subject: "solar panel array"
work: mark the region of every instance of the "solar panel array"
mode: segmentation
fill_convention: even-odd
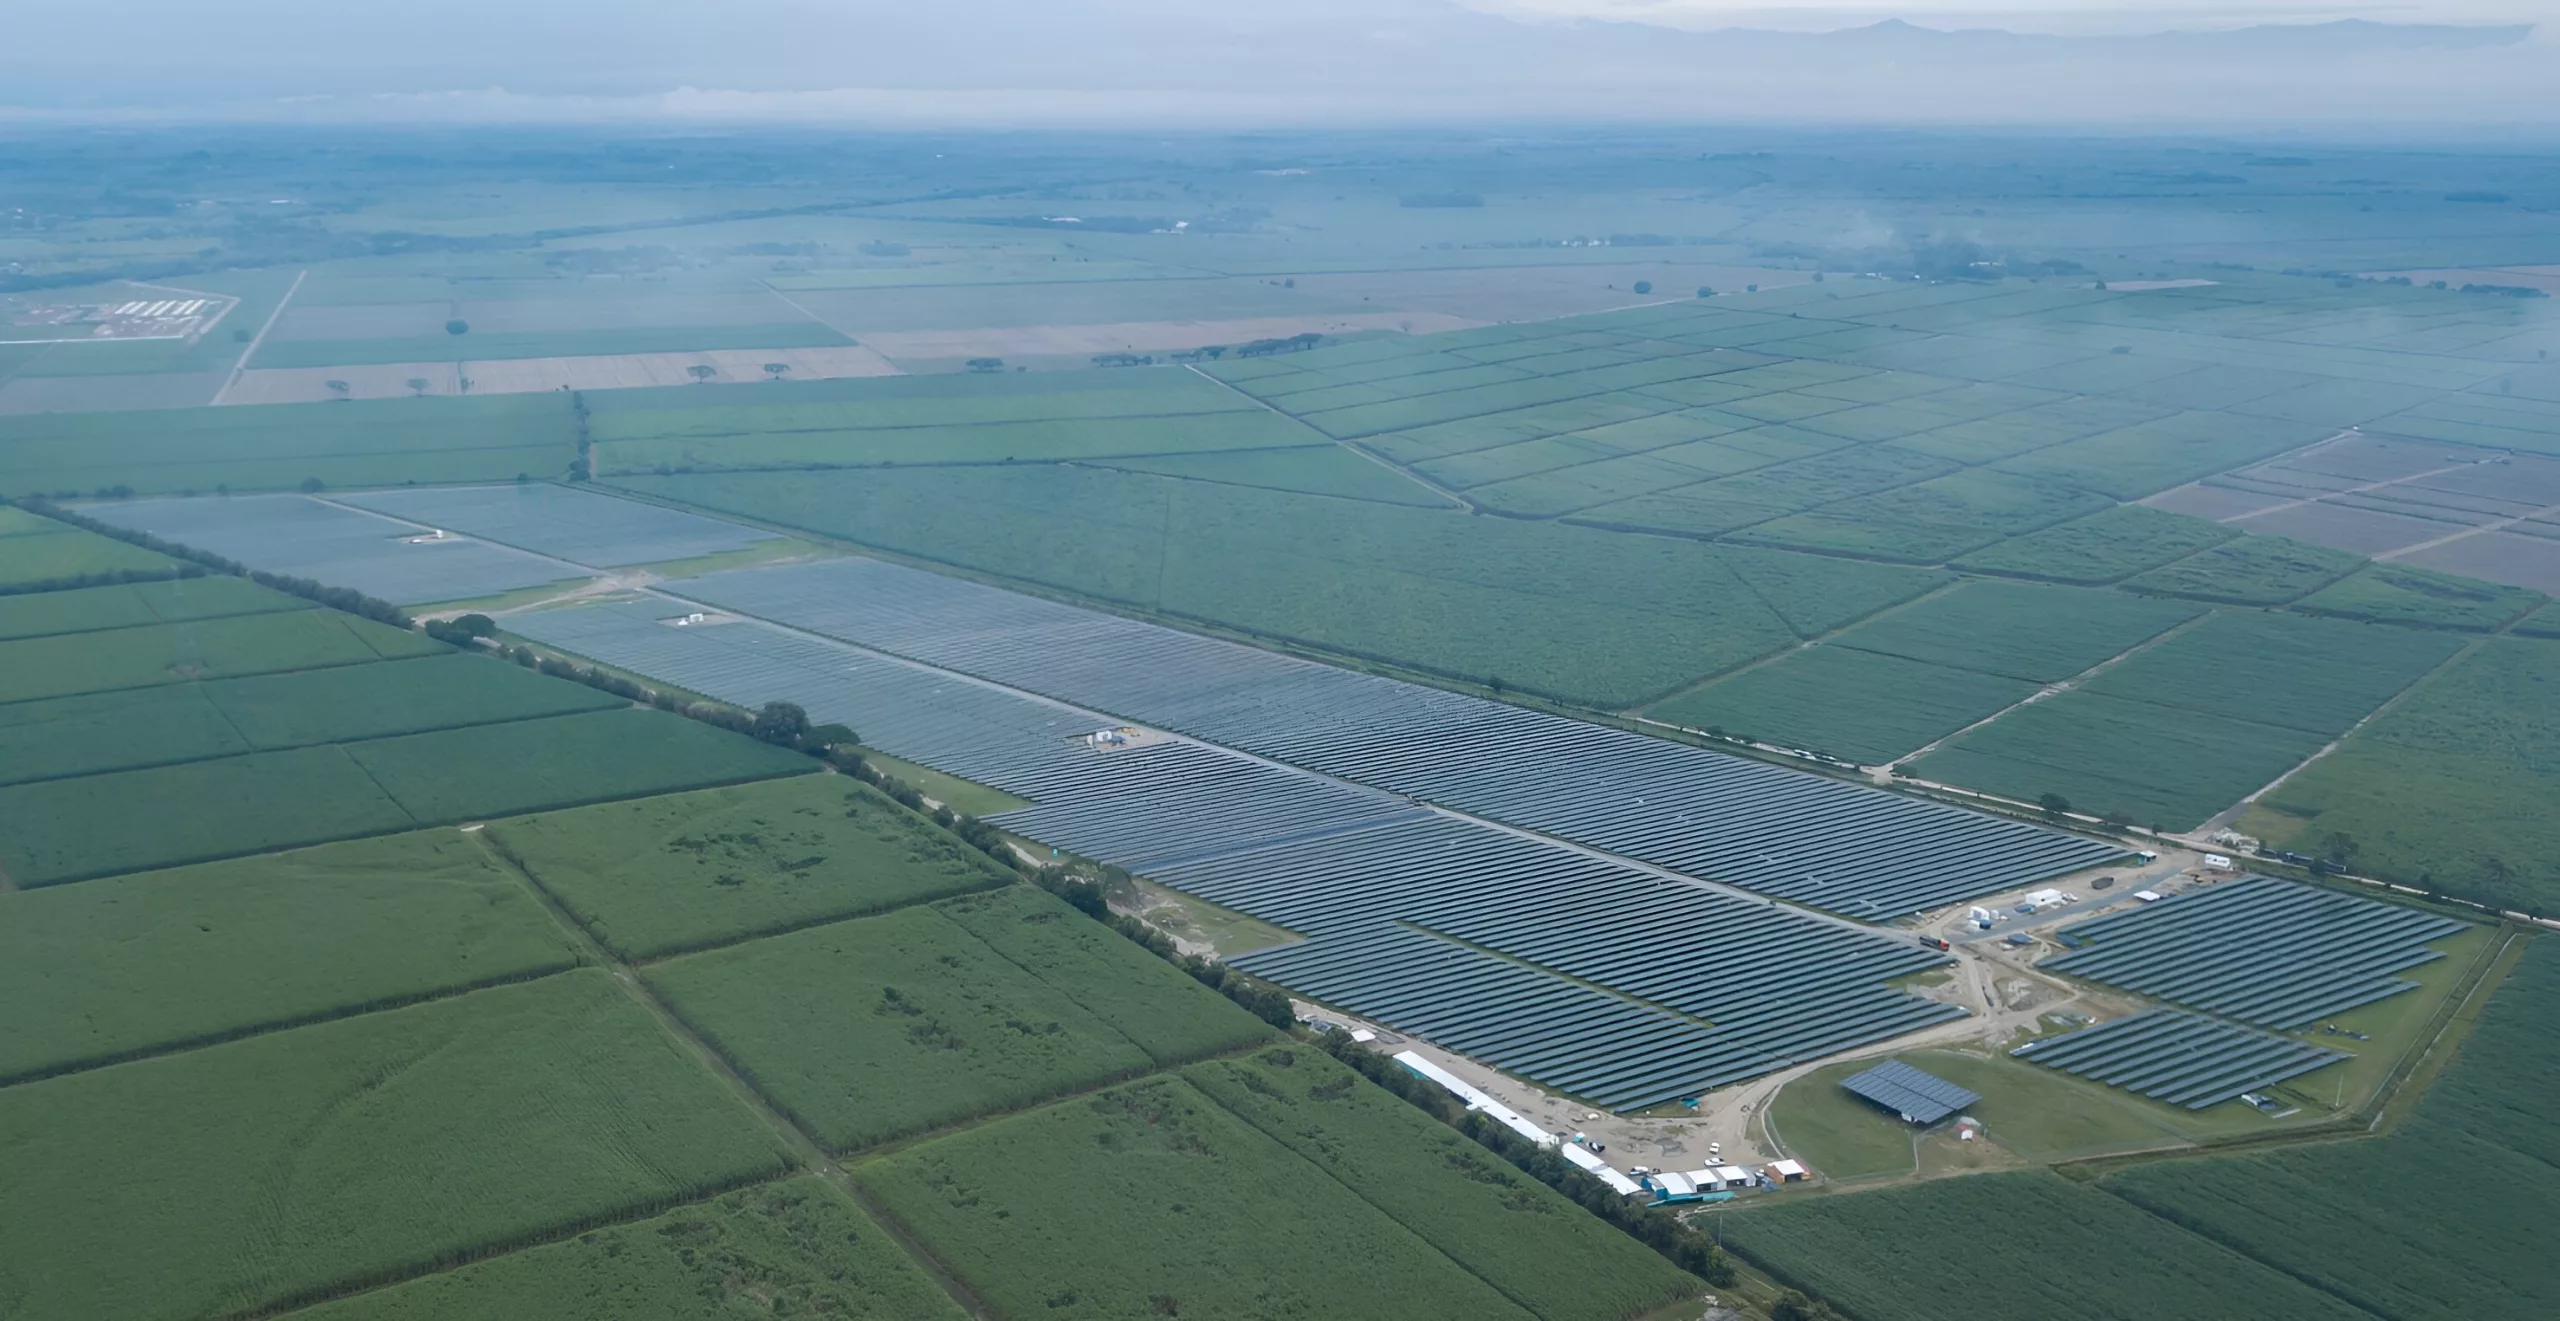
[[[746,620],[675,625],[689,607],[653,599],[518,615],[509,626],[534,639],[740,705],[794,700],[816,720],[845,722],[882,751],[1004,789],[1037,804],[991,818],[1021,834],[1132,869],[1308,938],[1235,960],[1239,966],[1309,996],[1611,1108],[1641,1108],[1958,1016],[1958,1008],[1892,991],[1887,981],[1946,961],[1929,949],[1418,806],[1403,797],[1179,739],[1099,750],[1082,736],[1112,722],[1097,714]]]
[[[1907,1121],[1927,1126],[1970,1107],[1981,1099],[1978,1094],[1898,1060],[1889,1060],[1840,1081],[1844,1089],[1901,1116]]]
[[[1760,762],[1348,670],[873,560],[847,559],[713,574],[681,585],[684,596],[1057,698],[1089,708],[1733,885],[1861,917],[1889,918],[2023,885],[2121,857],[2120,847]]]
[[[333,495],[331,500],[588,566],[615,567],[668,562],[739,549],[777,537],[772,532],[577,488],[542,482],[468,487],[411,488]]]
[[[2196,1111],[2348,1058],[2345,1053],[2186,1011],[2163,1007],[2020,1047],[2011,1054],[2084,1078]]]
[[[402,605],[462,600],[588,576],[579,569],[510,548],[464,538],[412,542],[427,529],[292,494],[143,499],[84,507],[87,516],[228,558],[257,570],[312,579]]]
[[[2252,876],[2063,929],[2065,942],[2085,946],[2042,962],[2043,968],[2121,987],[2262,1027],[2290,1030],[2412,989],[2418,984],[2394,975],[2443,956],[2426,943],[2465,930],[2464,922],[2419,911],[2266,877]]]

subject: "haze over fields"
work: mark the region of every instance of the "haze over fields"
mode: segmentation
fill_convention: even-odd
[[[709,11],[665,1],[539,6],[463,0],[427,12],[287,0],[214,7],[161,0],[20,14],[0,58],[0,118],[369,120],[778,120],[836,125],[1203,126],[1597,119],[2332,126],[2400,134],[2422,126],[2551,126],[2560,120],[2552,69],[2560,54],[2533,7],[2495,0],[2368,7],[2328,5],[2121,6],[2040,0],[1998,8],[1951,0],[1877,8],[1671,0],[1326,0],[1280,6],[1196,5],[1157,0],[1065,5],[1036,0],[948,0],[930,5],[743,0]]]

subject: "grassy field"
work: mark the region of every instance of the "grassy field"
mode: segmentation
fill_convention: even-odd
[[[2126,587],[2139,592],[2242,605],[2278,605],[2298,600],[2354,572],[2365,562],[2357,555],[2280,537],[2252,535],[2208,547],[2188,557],[2136,575],[2125,582]]]
[[[816,765],[804,757],[669,713],[628,708],[375,740],[348,746],[347,754],[398,807],[420,823],[458,821],[542,811],[592,802],[805,773]]]
[[[2293,608],[2307,612],[2362,620],[2481,632],[2493,630],[2546,603],[2541,592],[2496,585],[2429,570],[2375,563],[2296,602]]]
[[[1714,729],[1814,750],[1866,764],[1883,764],[2025,699],[2038,689],[2033,683],[1824,643],[1803,649],[1644,709],[1645,716],[1695,729]]]
[[[1983,572],[2087,585],[2115,583],[2225,542],[2237,534],[2219,524],[2138,505],[2116,505],[2100,512],[1996,543],[1957,559],[1956,567]]]
[[[1912,775],[2033,803],[2049,792],[2063,795],[2077,811],[2114,816],[2128,823],[2182,829],[2196,825],[2270,782],[2322,746],[2323,737],[2286,728],[2075,691],[2027,705],[1912,762]]]
[[[12,535],[0,541],[0,593],[77,580],[84,576],[124,573],[176,573],[180,563],[164,555],[64,524],[58,532]]]
[[[463,1252],[631,1213],[779,1170],[784,1158],[775,1141],[601,972],[571,972],[539,981],[0,1090],[0,1146],[11,1150],[10,1201],[49,1210],[0,1223],[0,1291],[30,1315],[184,1319],[254,1310],[393,1273],[425,1269]],[[153,1244],[150,1270],[138,1270],[122,1245],[138,1234]]]
[[[561,969],[574,962],[574,949],[534,899],[465,834],[434,830],[27,892],[9,899],[0,929],[0,999],[13,1006],[18,1026],[0,1043],[0,1079],[20,1078],[162,1048]]]
[[[833,1149],[852,1149],[1145,1072],[1154,1064],[1145,1050],[1035,971],[1013,963],[930,908],[915,908],[775,937],[654,965],[647,979],[675,1010],[787,1112]]]
[[[2462,639],[2442,634],[2244,611],[2223,612],[2087,681],[2082,691],[2220,717],[2248,720],[2323,735],[2337,735],[2460,649]]]
[[[854,1321],[957,1321],[966,1315],[888,1236],[834,1187],[817,1178],[805,1177],[741,1190],[645,1220],[620,1224],[293,1314],[308,1321],[441,1321],[463,1317],[539,1317],[547,1321],[723,1321],[741,1315],[812,1316]]]
[[[2560,1216],[2559,1111],[2553,1100],[2560,1055],[2550,1043],[2549,1024],[2560,1007],[2560,963],[2536,943],[2497,993],[2451,1069],[2430,1088],[2414,1116],[2382,1139],[2163,1163],[2111,1174],[2101,1186],[2179,1226],[2238,1250],[2392,1321],[2421,1321],[2485,1315],[2539,1316],[2560,1305],[2560,1273],[2536,1228]]]
[[[2066,1316],[2086,1321],[2222,1321],[2237,1314],[2277,1321],[2356,1321],[2364,1313],[2255,1261],[2136,1209],[2118,1199],[2039,1171],[1934,1180],[1877,1192],[1788,1201],[1719,1217],[1725,1245],[1781,1280],[1813,1291],[1865,1321],[2041,1321]]]
[[[217,408],[0,415],[0,492],[82,493],[119,485],[147,494],[290,489],[311,478],[335,487],[511,480],[520,473],[546,478],[562,474],[575,456],[575,421],[568,396],[557,393],[334,401],[317,405],[248,405]]]
[[[1085,1318],[1191,1315],[1248,1320],[1355,1315],[1478,1320],[1534,1316],[1300,1155],[1251,1127],[1179,1078],[1149,1078],[934,1140],[854,1168],[855,1177],[1001,1315]]]
[[[603,709],[624,703],[597,690],[459,653],[0,705],[0,783],[15,783],[239,754]]]
[[[1183,1077],[1234,1115],[1312,1164],[1535,1316],[1555,1321],[1623,1321],[1695,1292],[1699,1282],[1480,1147],[1310,1048],[1281,1045],[1241,1059],[1206,1062],[1183,1070]],[[1523,1240],[1546,1245],[1538,1255],[1520,1252]]]
[[[183,682],[310,669],[445,652],[444,646],[426,638],[331,610],[302,610],[22,639],[0,643],[0,704]]]
[[[306,609],[309,602],[229,576],[211,575],[202,577],[0,596],[0,641]]]
[[[1010,883],[1013,875],[862,783],[840,776],[813,775],[580,808],[492,823],[488,835],[609,948],[629,959],[657,956]]]
[[[2343,833],[2355,842],[2354,869],[2475,899],[2499,907],[2546,913],[2560,910],[2560,835],[2544,806],[2560,788],[2560,642],[2503,638],[2491,641],[2418,687],[2408,698],[2267,796],[2247,824],[2281,846],[2326,848],[2330,836]]]
[[[1989,581],[1974,581],[1846,631],[1831,640],[1836,645],[2043,684],[2066,679],[2128,650],[2202,613],[2201,607],[2085,589]]]

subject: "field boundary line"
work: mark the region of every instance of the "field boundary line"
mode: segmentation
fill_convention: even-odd
[[[1908,599],[1858,617],[1810,637],[1799,635],[1796,643],[1729,668],[1705,675],[1623,711],[1624,718],[1643,724],[1695,734],[1704,734],[1702,730],[1637,714],[1644,709],[1691,695],[1715,684],[1767,666],[1800,652],[1829,642],[1863,624],[1898,613],[1954,591],[1969,581],[1961,575]],[[1784,623],[1785,619],[1761,589],[1737,572],[1732,577]]]
[[[1329,444],[1383,467],[1470,512],[1481,513],[1485,511],[1468,498],[1347,439],[1336,437],[1233,384],[1214,377],[1192,364],[1184,364],[1185,370],[1227,392],[1249,401],[1257,408],[1288,420],[1316,435],[1323,436]]]
[[[297,272],[294,282],[288,288],[259,330],[244,349],[221,385],[205,406],[221,406],[245,373],[252,358],[280,319],[308,275],[308,267]]]
[[[662,999],[637,969],[610,950],[551,893],[512,850],[483,830],[472,832],[474,842],[537,901],[579,951],[582,960],[608,973],[622,992],[659,1024],[660,1030],[704,1068],[788,1149],[794,1167],[826,1179],[871,1214],[870,1205],[826,1148],[788,1112],[768,1097],[716,1047]],[[883,1225],[927,1274],[970,1316],[989,1321],[993,1313],[945,1266],[898,1229]]]

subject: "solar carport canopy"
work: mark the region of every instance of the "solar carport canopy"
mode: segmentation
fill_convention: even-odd
[[[1912,1122],[1926,1126],[1975,1105],[1980,1095],[1898,1060],[1890,1060],[1842,1080],[1842,1088]]]

